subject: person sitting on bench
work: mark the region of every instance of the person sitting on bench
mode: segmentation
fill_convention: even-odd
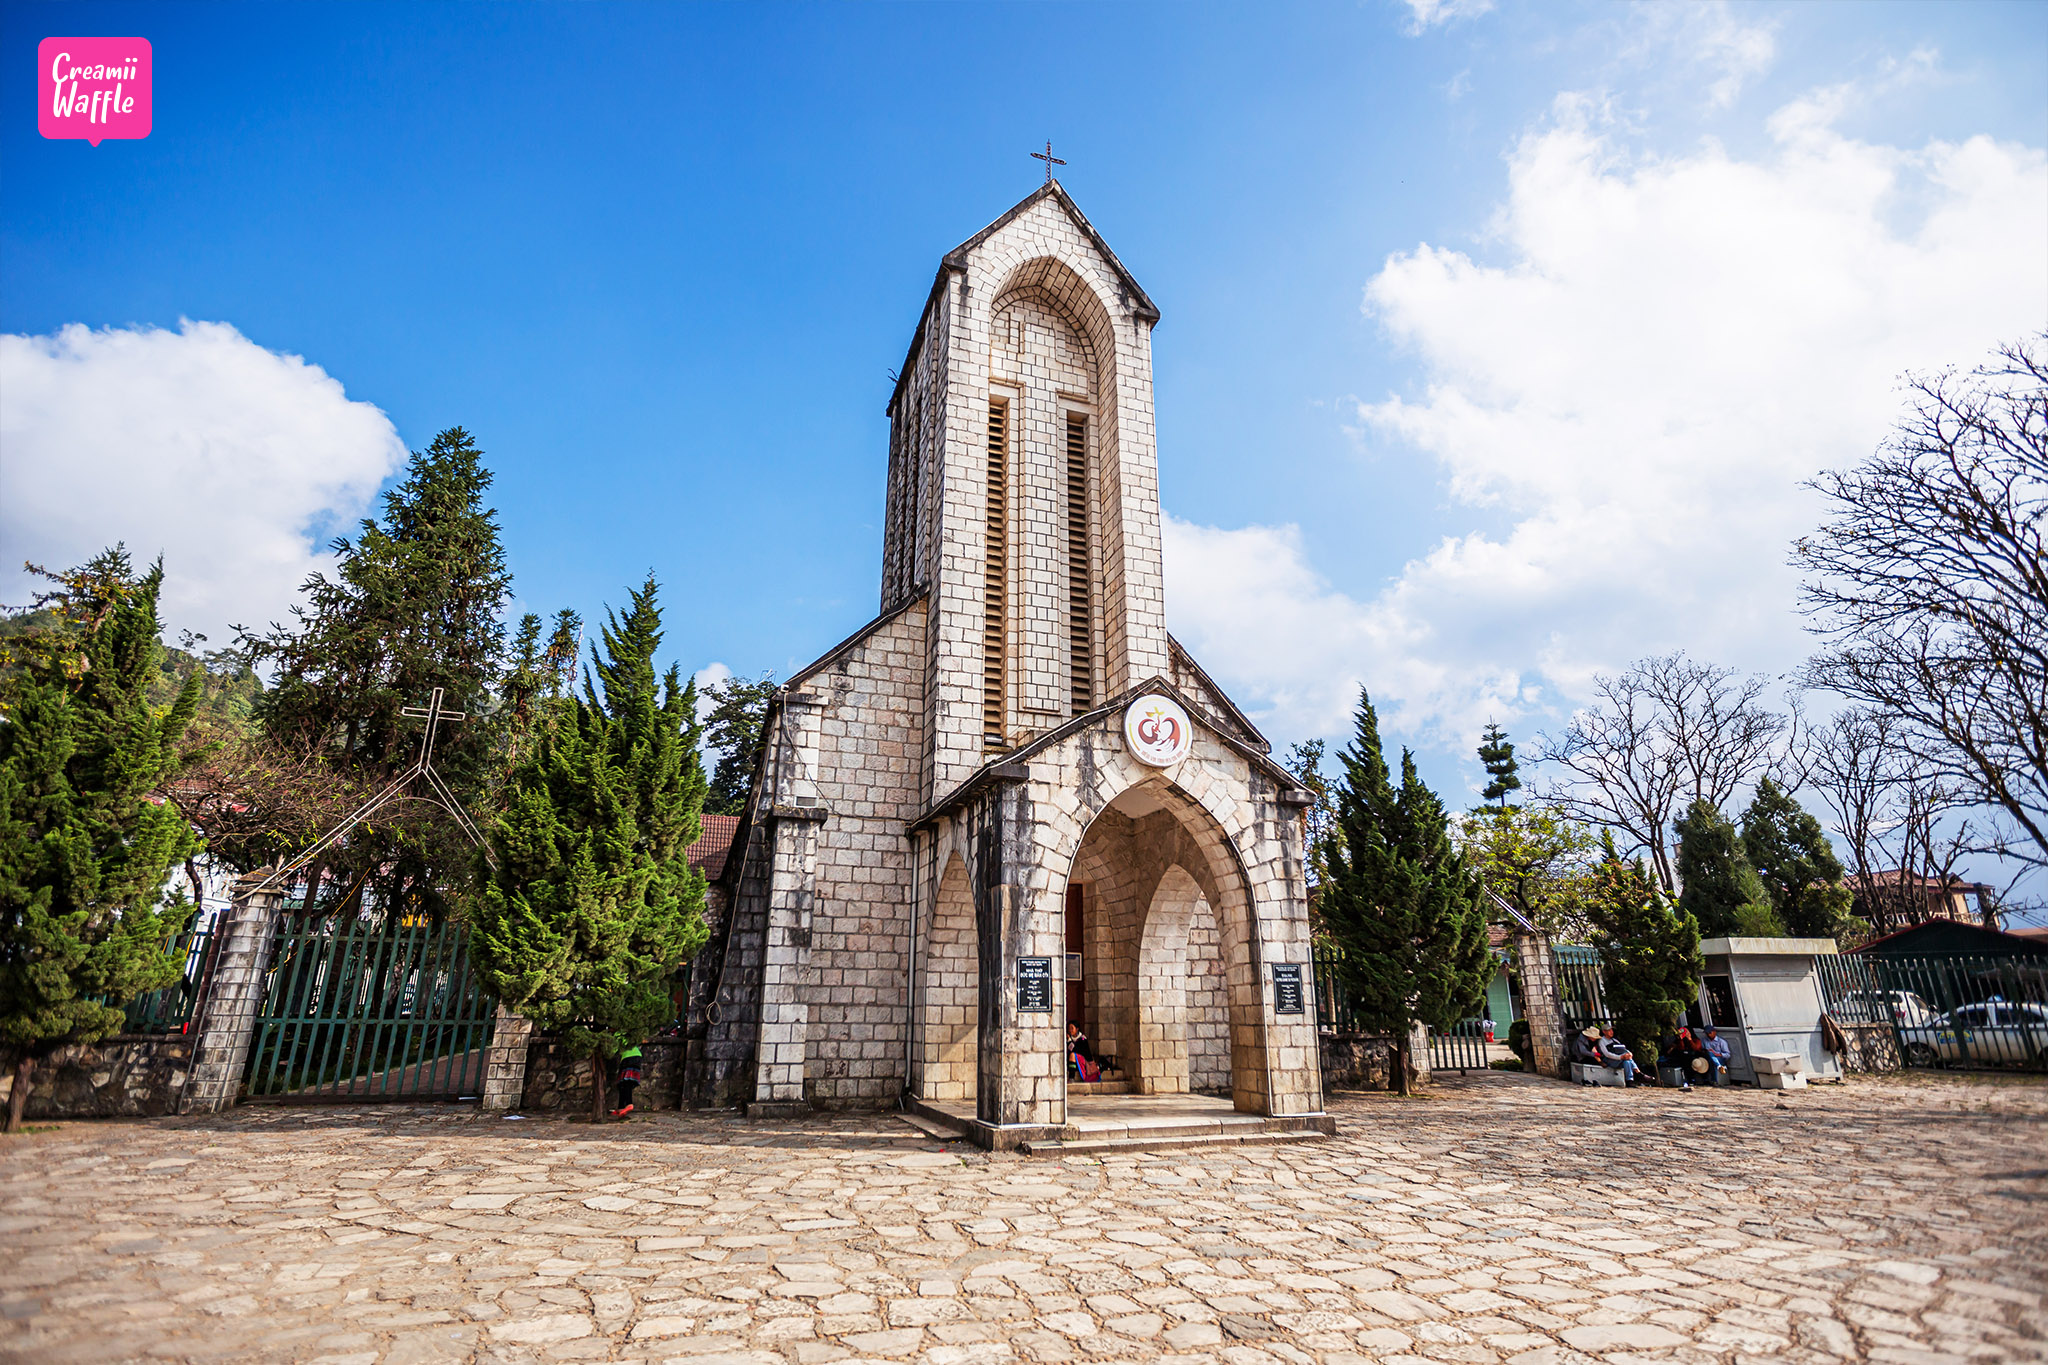
[[[1701,1045],[1702,1053],[1709,1060],[1708,1083],[1718,1085],[1729,1064],[1730,1056],[1730,1047],[1727,1041],[1719,1037],[1715,1027],[1707,1027]]]
[[[1692,1077],[1696,1074],[1707,1074],[1710,1064],[1689,1027],[1681,1023],[1674,1033],[1667,1035],[1663,1043],[1659,1059],[1659,1070],[1667,1068],[1678,1071],[1681,1077],[1680,1088],[1687,1091],[1692,1089]]]
[[[1614,1036],[1612,1024],[1602,1027],[1597,1048],[1601,1063],[1610,1069],[1618,1069],[1623,1072],[1625,1084],[1629,1086],[1637,1086],[1639,1078],[1639,1068],[1634,1060],[1632,1051]]]
[[[1569,1047],[1569,1060],[1573,1065],[1598,1066],[1602,1064],[1595,1045],[1598,1038],[1597,1030],[1588,1028],[1572,1035]],[[1583,1084],[1591,1084],[1591,1081],[1582,1081]]]

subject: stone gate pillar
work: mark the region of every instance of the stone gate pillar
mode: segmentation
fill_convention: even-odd
[[[532,1020],[510,1012],[502,1003],[497,1007],[491,1041],[486,1052],[484,1085],[480,1106],[487,1111],[507,1111],[521,1108],[532,1029]]]
[[[185,1091],[179,1112],[216,1114],[233,1106],[243,1079],[256,1020],[262,1001],[274,926],[284,904],[281,884],[259,889],[271,870],[264,868],[243,876],[231,891],[231,908],[219,930],[223,945],[216,960],[198,1020],[192,1079]]]
[[[1564,1024],[1558,993],[1554,952],[1548,937],[1517,927],[1513,933],[1513,943],[1522,984],[1525,1015],[1529,1024],[1536,1073],[1543,1075],[1568,1079]]]

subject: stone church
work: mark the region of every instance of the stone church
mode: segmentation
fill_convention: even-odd
[[[880,615],[786,682],[769,707],[759,771],[713,892],[714,932],[693,973],[685,1071],[691,1101],[776,1116],[801,1109],[906,1106],[949,1116],[986,1146],[1066,1133],[1088,1101],[1068,1083],[1067,1024],[1078,1024],[1114,1083],[1079,1090],[1226,1097],[1215,1109],[1324,1129],[1305,894],[1301,792],[1251,723],[1165,630],[1150,338],[1159,310],[1055,180],[943,257],[891,398]]]

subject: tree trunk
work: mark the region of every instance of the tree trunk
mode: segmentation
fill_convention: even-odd
[[[25,1051],[17,1058],[10,1098],[3,1130],[8,1133],[16,1132],[20,1128],[34,1071],[35,1060],[32,1054]]]
[[[594,1051],[592,1055],[592,1123],[604,1123],[607,1117],[606,1094],[607,1088],[605,1059],[601,1051]]]
[[[1404,1033],[1397,1038],[1391,1049],[1391,1077],[1392,1087],[1397,1094],[1404,1096],[1410,1095],[1409,1068],[1409,1036]]]

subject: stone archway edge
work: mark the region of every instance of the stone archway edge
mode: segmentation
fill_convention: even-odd
[[[1076,716],[1016,750],[988,762],[905,826],[905,836],[921,832],[980,794],[986,786],[1031,780],[1028,759],[1118,712],[1142,695],[1159,691],[1176,701],[1193,716],[1199,717],[1216,740],[1280,783],[1279,803],[1283,806],[1303,807],[1314,804],[1314,796],[1301,788],[1289,771],[1269,755],[1229,734],[1207,717],[1207,711],[1163,676],[1155,675],[1140,682],[1100,706]]]

